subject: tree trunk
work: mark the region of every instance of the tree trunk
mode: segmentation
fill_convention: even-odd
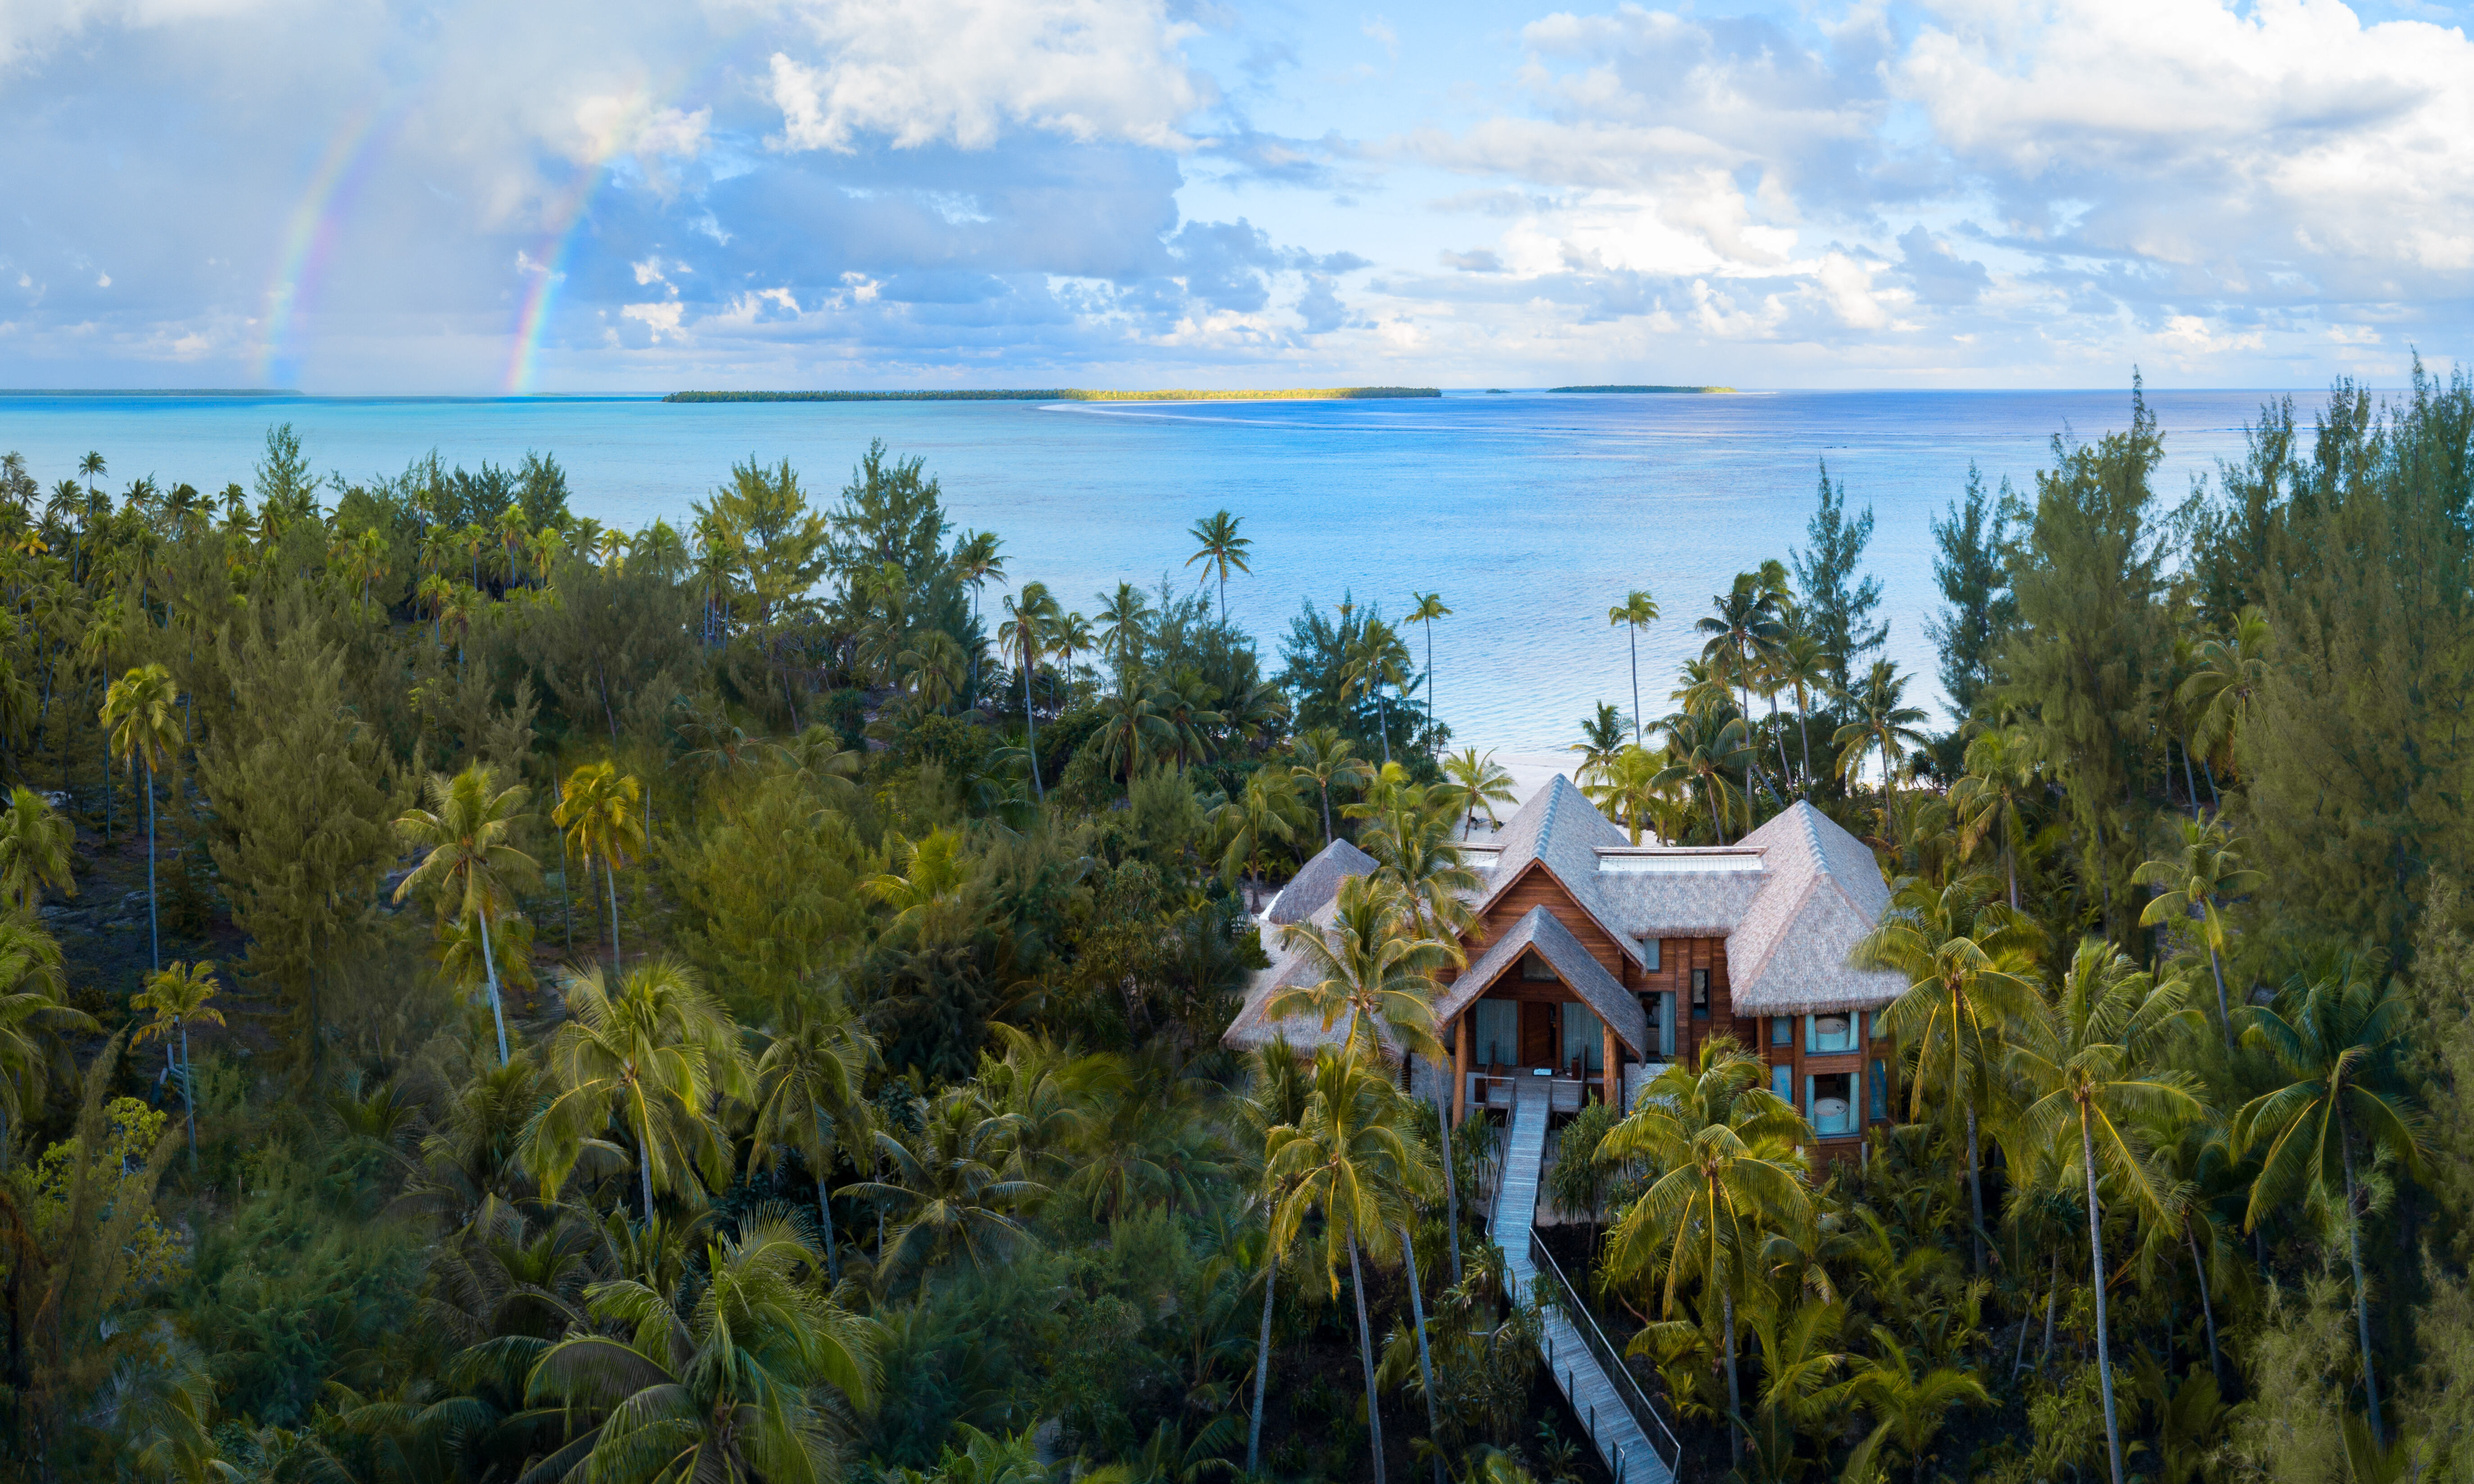
[[[2214,1323],[2208,1273],[2201,1260],[2200,1252],[2185,1217],[2185,1231],[2191,1250],[2201,1299],[2209,1349],[2211,1370],[2221,1391],[2223,1381],[2217,1332]]]
[[[2091,1241],[2098,1367],[2113,1484],[2123,1484],[2122,1454],[2114,1390],[2110,1368],[2105,1278],[2100,1216],[2092,1134],[2088,1127],[2086,1109],[2082,1106],[2080,1118]]]
[[[178,1026],[181,1041],[182,1082],[193,1172],[198,1168],[198,1160],[194,1110],[194,1081],[190,1053],[188,1032],[184,1019]]]
[[[1637,641],[1638,625],[1633,625],[1630,633],[1632,683],[1635,704],[1634,716],[1636,731],[1636,746],[1640,746],[1642,739],[1642,725],[1637,674]]]
[[[1374,1484],[1385,1484],[1384,1454],[1374,1366],[1370,1342],[1370,1331],[1358,1247],[1352,1226],[1347,1232],[1346,1243],[1349,1256],[1361,1358],[1366,1383]]]
[[[2230,1023],[2228,1002],[2221,968],[2220,961],[2216,945],[2212,941],[2209,946],[2210,959],[2219,1007],[2221,1032],[2226,1049],[2231,1051],[2233,1043]]]
[[[1378,707],[1378,725],[1381,735],[1385,766],[1389,766],[1392,760],[1389,748],[1388,726],[1388,707],[1379,689],[1375,692]]]
[[[639,1131],[639,1144],[638,1158],[643,1219],[648,1228],[653,1218],[653,1192],[650,1171],[650,1131],[648,1127]]]
[[[2201,812],[2191,766],[2189,746],[2186,742],[2182,749],[2182,760],[2186,782],[2186,788],[2190,794],[2192,812],[2195,820],[2201,817]]]
[[[1035,723],[1031,695],[1031,671],[1034,660],[1027,643],[1024,651],[1024,684],[1027,745],[1034,785],[1035,801],[1044,802],[1044,789],[1041,781],[1036,751]],[[1026,614],[1020,621],[1028,623],[1030,617]]]
[[[1415,1256],[1412,1234],[1406,1224],[1397,1227],[1403,1245],[1403,1256],[1411,1298],[1421,1376],[1429,1421],[1429,1437],[1434,1448],[1433,1463],[1437,1484],[1447,1484],[1443,1461],[1432,1365],[1419,1273]]]
[[[2359,1212],[2349,1128],[2340,1106],[2339,1115],[2341,1146],[2343,1156],[2349,1251],[2354,1284],[2368,1417],[2374,1447],[2385,1449],[2386,1445],[2374,1367],[2365,1281],[2361,1248]]]
[[[1739,1381],[1736,1352],[1735,1309],[1732,1290],[1722,1293],[1722,1302],[1731,1423],[1729,1433],[1732,1465],[1740,1466],[1742,1432]]]
[[[830,1209],[828,1186],[832,1162],[832,1147],[826,1140],[824,1119],[820,1109],[815,1114],[817,1142],[820,1153],[815,1171],[819,1219],[825,1243],[829,1280],[837,1284],[840,1277],[837,1243]]]
[[[1259,1334],[1246,1472],[1249,1479],[1258,1473],[1259,1448],[1268,1378],[1269,1348],[1272,1336],[1278,1263],[1276,1253],[1270,1253],[1267,1233],[1266,1290]]]
[[[487,921],[486,903],[476,907],[476,915],[482,933],[485,973],[487,979],[489,998],[497,1033],[497,1049],[501,1067],[506,1066],[509,1058],[499,988],[495,969],[495,961]]]
[[[1986,1266],[1982,1236],[1984,1229],[1977,1116],[1972,1098],[1966,1106],[1967,1156],[1972,1219],[1971,1239],[1975,1273],[1981,1277]]]
[[[2051,1255],[2050,1285],[2043,1338],[2037,1374],[2041,1375],[2051,1351],[2056,1314],[2059,1279],[2060,1249],[2056,1245]]]
[[[1807,713],[1805,698],[1800,689],[1797,693],[1797,705],[1801,749],[1806,769],[1805,795],[1808,800],[1813,781],[1813,771],[1810,759]]]
[[[621,962],[618,933],[618,909],[615,889],[615,861],[604,859],[604,873],[609,889],[611,917],[610,925],[613,947],[613,972],[617,972]]]
[[[150,928],[150,948],[154,971],[160,972],[159,935],[157,879],[157,859],[158,851],[155,800],[152,786],[151,757],[145,764],[145,784],[148,829],[148,883]]]

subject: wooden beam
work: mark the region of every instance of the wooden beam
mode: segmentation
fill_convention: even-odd
[[[1612,1026],[1602,1022],[1604,1066],[1603,1071],[1603,1095],[1610,1106],[1621,1110],[1620,1043]]]
[[[1453,1126],[1458,1127],[1466,1118],[1468,1081],[1473,1044],[1473,1033],[1470,1016],[1465,1012],[1456,1019],[1455,1048],[1454,1057],[1455,1080],[1452,1103]]]

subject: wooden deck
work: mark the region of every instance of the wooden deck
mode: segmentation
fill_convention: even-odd
[[[1644,1431],[1584,1337],[1558,1305],[1544,1306],[1541,1348],[1551,1373],[1617,1484],[1671,1484],[1675,1474]],[[1518,1097],[1513,1112],[1496,1200],[1490,1221],[1490,1233],[1504,1254],[1514,1291],[1524,1299],[1531,1294],[1540,1275],[1531,1255],[1531,1239],[1549,1118],[1549,1100],[1540,1092]]]

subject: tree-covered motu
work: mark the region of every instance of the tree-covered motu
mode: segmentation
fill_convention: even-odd
[[[948,517],[931,472],[878,446],[832,497],[780,460],[731,469],[683,523],[618,532],[573,514],[556,459],[323,478],[289,427],[220,493],[0,458],[0,1476],[30,1479],[1122,1481],[1605,1478],[1542,1360],[1551,1319],[1488,1235],[1501,1130],[1403,1093],[1402,1056],[1437,1057],[1435,998],[1460,968],[1473,861],[1519,787],[1484,747],[1455,746],[1430,681],[1456,661],[1451,594],[1307,603],[1266,656],[1235,621],[1265,556],[1233,510],[1184,512],[1194,559],[1156,582],[1074,596]],[[1719,846],[1807,799],[1871,845],[1894,904],[1860,954],[1909,985],[1882,1014],[1898,1124],[1830,1166],[1754,1048],[1717,1041],[1558,1135],[1540,1236],[1680,1442],[1679,1475],[1751,1480],[2389,1480],[2474,1471],[2474,383],[2421,375],[2395,399],[2341,384],[2316,414],[2264,406],[2245,454],[2182,499],[2153,488],[2164,438],[2135,392],[2122,431],[2056,442],[2033,480],[1991,489],[1972,472],[1929,531],[1944,608],[1932,629],[1951,715],[1885,658],[1869,510],[1825,470],[1806,540],[1709,594],[1577,595],[1613,693],[1578,729],[1578,779],[1635,841]],[[1279,1003],[1319,1037],[1239,1057],[1221,1038],[1265,953],[1260,906],[1318,852],[1346,839],[1375,862],[1324,916]],[[1662,687],[1636,658],[1688,632],[1690,660]]]

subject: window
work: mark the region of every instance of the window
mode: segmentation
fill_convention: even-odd
[[[1866,1012],[1864,1019],[1868,1038],[1880,1039],[1884,1034],[1880,1024],[1879,1012]]]
[[[1658,1057],[1671,1058],[1675,1054],[1674,994],[1670,992],[1648,992],[1640,995],[1640,1002],[1650,1034],[1650,1042]]]
[[[1689,976],[1692,1014],[1697,1019],[1708,1019],[1710,1014],[1710,971],[1705,968],[1694,968],[1689,971]]]
[[[1640,939],[1646,969],[1652,972],[1659,971],[1661,967],[1661,941],[1655,937]]]
[[[1775,1046],[1791,1046],[1793,1037],[1793,1021],[1791,1017],[1778,1016],[1771,1019],[1770,1045]]]
[[[1815,1054],[1851,1052],[1856,1049],[1856,1028],[1853,1015],[1846,1012],[1817,1014],[1807,1017],[1807,1051]]]
[[[1518,1022],[1517,1004],[1508,1001],[1481,999],[1475,1008],[1475,1019],[1472,1029],[1473,1053],[1483,1064],[1497,1065],[1510,1064],[1518,1058]]]
[[[1564,1074],[1600,1075],[1604,1069],[1603,1022],[1587,1007],[1580,1004],[1567,1004],[1562,1007],[1562,1052],[1558,1070]]]
[[[1782,1064],[1773,1067],[1771,1076],[1772,1091],[1783,1100],[1792,1104],[1794,1095],[1792,1086],[1793,1071],[1792,1066]]]
[[[1888,1102],[1888,1088],[1884,1062],[1876,1058],[1870,1064],[1869,1089],[1870,1093],[1870,1117],[1877,1121],[1885,1121],[1889,1118]]]
[[[1849,1135],[1856,1132],[1856,1077],[1852,1072],[1810,1076],[1807,1078],[1807,1116],[1816,1135],[1825,1137]]]
[[[1528,982],[1558,982],[1558,975],[1548,963],[1534,954],[1524,955],[1521,963],[1521,979]]]

